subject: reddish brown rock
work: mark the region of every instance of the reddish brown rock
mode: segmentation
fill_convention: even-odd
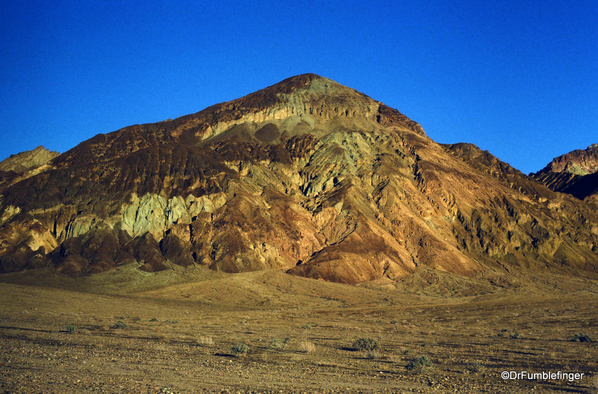
[[[553,190],[564,193],[570,194],[582,200],[598,194],[598,144],[594,144],[584,150],[575,150],[571,152],[553,159],[544,169],[533,175],[533,177]],[[587,201],[593,201],[596,199],[591,198]]]
[[[308,74],[294,77],[243,98],[213,106],[195,114],[155,124],[136,125],[90,139],[49,162],[36,174],[0,184],[0,270],[7,272],[51,264],[59,272],[74,275],[94,274],[125,264],[135,264],[143,271],[153,272],[179,266],[201,265],[229,273],[274,268],[283,269],[291,274],[352,284],[376,280],[397,280],[425,267],[465,276],[479,276],[492,270],[508,271],[523,267],[595,276],[598,258],[598,218],[589,205],[555,192],[471,144],[439,145],[427,137],[420,125],[394,109],[328,79]],[[34,247],[44,239],[43,254]],[[35,222],[37,230],[26,230]]]

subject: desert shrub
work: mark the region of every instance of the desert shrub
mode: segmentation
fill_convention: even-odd
[[[270,349],[277,350],[282,350],[286,347],[286,343],[283,341],[279,339],[274,339],[270,342],[269,347]]]
[[[511,334],[510,338],[511,337],[513,339],[521,339],[523,336],[519,333],[516,332],[516,333]]]
[[[231,349],[231,353],[234,355],[246,355],[249,349],[247,345],[242,343],[234,345]]]
[[[379,358],[379,355],[377,351],[373,350],[372,351],[368,351],[366,355],[367,358],[372,360],[375,359]]]
[[[155,318],[150,319],[150,322],[157,322],[158,320],[158,319],[154,317]]]
[[[587,334],[583,333],[576,333],[571,340],[571,341],[576,342],[593,342],[592,340]]]
[[[75,331],[75,326],[71,325],[68,325],[66,328],[66,332],[70,333],[74,333]]]
[[[111,328],[116,329],[122,329],[127,328],[127,324],[124,321],[120,320],[118,322],[114,324]]]
[[[478,373],[482,373],[485,371],[485,367],[480,363],[476,361],[476,362],[469,363],[466,365],[466,369],[471,372]]]
[[[377,339],[371,338],[358,338],[353,344],[353,349],[358,350],[363,350],[370,351],[378,350],[382,349]]]
[[[507,336],[508,330],[506,329],[502,329],[497,335],[497,337],[503,337]]]
[[[311,329],[312,327],[311,325],[307,324],[306,324],[301,327],[304,329]]]
[[[407,364],[407,370],[419,373],[427,373],[433,369],[433,365],[429,357],[425,355],[421,355],[416,357]]]
[[[299,344],[299,347],[300,351],[307,353],[312,353],[316,351],[316,346],[314,343],[305,341]]]

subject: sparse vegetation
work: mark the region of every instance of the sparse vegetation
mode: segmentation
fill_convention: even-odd
[[[428,356],[424,355],[420,355],[415,358],[409,362],[407,366],[406,365],[407,370],[418,373],[425,373],[429,372],[433,370],[433,365],[431,361]]]
[[[582,379],[575,381],[529,382],[541,391],[545,386],[555,391],[597,392],[592,383],[591,367],[598,356],[596,342],[569,342],[573,339],[584,341],[587,336],[596,341],[592,313],[598,303],[594,293],[582,293],[574,309],[569,298],[531,298],[531,304],[522,303],[518,292],[513,298],[495,302],[493,296],[448,305],[443,301],[428,308],[430,299],[412,301],[415,306],[366,309],[360,304],[376,305],[380,292],[363,291],[361,287],[351,288],[355,310],[338,310],[324,306],[307,291],[307,304],[299,311],[283,309],[277,304],[263,307],[261,295],[254,293],[247,306],[258,310],[248,320],[249,326],[237,326],[246,311],[228,305],[246,302],[245,292],[231,294],[219,305],[202,305],[149,298],[128,298],[132,305],[123,306],[121,296],[102,295],[102,302],[92,293],[57,292],[53,289],[39,289],[38,298],[31,298],[32,291],[14,285],[4,296],[7,300],[1,339],[0,359],[15,373],[3,375],[3,392],[45,392],[49,386],[56,392],[100,392],[117,384],[123,387],[120,391],[153,392],[185,378],[197,385],[197,391],[249,391],[259,387],[262,392],[311,392],[316,387],[339,388],[354,392],[382,392],[391,388],[397,392],[420,391],[451,392],[489,392],[504,393],[516,391],[519,386],[504,382],[500,377],[501,371],[522,369],[535,371],[558,367],[564,372],[587,372]],[[291,278],[293,284],[327,287],[322,283]],[[572,316],[562,322],[540,311],[546,307],[560,316]],[[231,287],[224,281],[225,286],[206,292],[216,301],[215,295]],[[377,342],[380,350],[353,350],[354,341],[360,349]],[[34,327],[31,315],[19,312],[39,308]],[[122,365],[137,365],[141,360],[148,360],[142,368],[118,368]],[[297,301],[290,292],[281,299],[290,305]],[[124,329],[110,329],[120,319],[129,326]],[[319,326],[306,331],[301,326],[320,322]],[[67,334],[67,325],[77,326],[74,333]],[[165,319],[179,319],[179,324],[166,324]],[[66,369],[75,380],[62,378]],[[518,331],[525,339],[510,339]],[[466,324],[483,318],[484,324]],[[397,327],[387,323],[394,319],[399,320]],[[185,391],[185,387],[176,387],[172,392]],[[488,338],[501,332],[504,338]],[[168,368],[160,361],[168,358]],[[137,314],[142,320],[134,323]],[[287,278],[277,273],[279,280]]]
[[[353,344],[353,349],[361,351],[362,350],[370,351],[379,350],[381,349],[381,347],[378,340],[373,338],[360,338],[356,340]]]
[[[485,371],[485,367],[480,363],[476,361],[469,363],[466,366],[467,371],[473,372],[476,373],[482,373]]]
[[[571,340],[573,342],[593,342],[593,340],[587,334],[583,333],[576,333]]]
[[[495,336],[501,338],[505,338],[507,337],[513,339],[519,339],[523,338],[523,335],[518,332],[513,332],[511,333],[510,334],[508,329],[503,329]],[[495,337],[491,335],[490,335],[490,337]]]
[[[270,349],[275,350],[281,350],[285,349],[286,345],[291,339],[290,337],[287,337],[282,340],[280,339],[274,339],[270,342],[269,347]]]
[[[379,353],[377,351],[373,350],[367,352],[366,357],[369,359],[375,359],[379,358]]]
[[[242,343],[234,345],[231,349],[231,353],[236,356],[244,355],[248,353],[249,348],[246,344]]]
[[[124,321],[120,320],[118,322],[114,324],[111,328],[116,329],[124,329],[128,327],[126,323]]]

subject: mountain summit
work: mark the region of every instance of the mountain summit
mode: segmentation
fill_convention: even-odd
[[[583,150],[575,150],[552,160],[543,170],[531,175],[536,179],[544,184],[553,190],[573,195],[582,200],[590,196],[598,202],[598,144],[594,144]]]
[[[595,275],[598,261],[598,217],[593,209],[573,198],[554,192],[471,144],[439,145],[427,137],[420,125],[397,111],[361,93],[313,73],[293,77],[239,99],[215,105],[197,113],[154,124],[136,125],[96,136],[45,164],[42,171],[23,174],[0,185],[0,273],[41,268],[76,276],[98,273],[127,264],[149,272],[180,266],[202,265],[229,273],[275,268],[284,269],[289,274],[353,284],[376,280],[399,280],[419,270],[439,270],[462,276],[482,276],[492,272],[508,273],[528,269],[544,269],[583,275]]]

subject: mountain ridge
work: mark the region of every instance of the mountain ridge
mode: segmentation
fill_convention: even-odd
[[[117,138],[117,149],[124,152],[134,146],[133,142],[140,143],[133,138],[146,132],[150,138],[160,139],[164,142],[178,141],[196,143],[216,136],[241,119],[246,117],[248,121],[261,122],[265,119],[283,119],[289,116],[298,116],[316,114],[320,117],[329,117],[334,114],[339,115],[354,116],[357,111],[344,108],[350,100],[360,102],[361,109],[367,112],[369,117],[382,124],[404,123],[421,133],[425,133],[420,125],[399,112],[357,91],[315,74],[303,74],[286,79],[268,87],[234,100],[212,105],[194,114],[186,115],[173,119],[150,124],[132,125],[110,133],[124,133],[133,135],[128,138]],[[64,166],[72,164],[72,153],[79,154],[78,146],[64,153],[64,156],[57,166]],[[328,97],[327,90],[336,90],[338,94],[334,95],[335,100],[326,100],[323,104],[317,100],[309,100],[318,92],[317,98]],[[98,144],[106,141],[106,134],[99,134],[81,144],[92,143]],[[103,151],[93,151],[94,155],[89,155],[84,159],[96,162],[103,157]],[[292,100],[292,93],[301,92],[299,99]],[[118,152],[113,151],[111,158]]]
[[[532,175],[533,178],[544,184],[552,190],[565,193],[572,195],[581,200],[587,199],[598,201],[598,144],[593,144],[584,150],[578,149],[554,158],[546,167]]]
[[[593,210],[573,198],[558,194],[476,147],[465,145],[439,145],[429,138],[418,123],[366,95],[315,74],[303,74],[232,101],[214,105],[194,114],[154,124],[135,125],[93,137],[52,160],[42,173],[0,187],[0,273],[47,267],[72,276],[88,275],[131,264],[146,272],[199,265],[230,273],[275,268],[283,269],[290,274],[352,284],[381,280],[397,280],[425,267],[465,276],[477,277],[528,269],[546,269],[577,275],[595,275],[598,249],[598,218]]]

